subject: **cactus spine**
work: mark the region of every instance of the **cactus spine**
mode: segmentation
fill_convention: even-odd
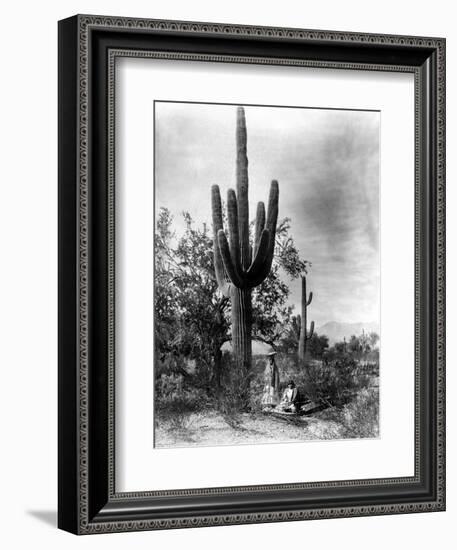
[[[302,284],[301,307],[300,328],[299,343],[298,356],[300,362],[304,362],[307,345],[307,342],[312,338],[314,331],[314,321],[311,322],[310,329],[308,332],[307,327],[307,307],[312,303],[313,294],[311,291],[307,299],[306,276],[301,276]]]
[[[267,216],[263,202],[258,202],[253,247],[250,243],[249,228],[248,178],[247,137],[244,107],[238,107],[237,112],[236,143],[236,192],[232,189],[228,189],[227,200],[228,239],[223,227],[222,207],[219,186],[212,185],[212,214],[214,237],[213,242],[215,275],[220,289],[224,295],[231,298],[232,324],[232,342],[233,352],[237,363],[246,369],[250,369],[252,350],[251,336],[252,322],[252,307],[251,298],[252,288],[262,283],[270,271],[273,259],[278,211],[279,190],[277,181],[272,181],[270,190]]]

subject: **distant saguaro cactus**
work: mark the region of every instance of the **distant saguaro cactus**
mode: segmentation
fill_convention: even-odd
[[[212,215],[214,235],[214,265],[216,277],[220,290],[231,299],[232,331],[232,347],[236,362],[247,370],[251,367],[252,345],[251,341],[252,319],[252,308],[251,297],[252,289],[262,283],[270,271],[273,259],[278,211],[279,190],[277,181],[272,181],[270,190],[267,217],[263,201],[258,203],[253,246],[250,243],[249,228],[248,179],[247,137],[244,107],[238,107],[237,112],[236,141],[236,192],[229,188],[227,196],[228,240],[224,229],[219,185],[212,185]]]
[[[312,338],[314,331],[314,321],[311,322],[310,329],[308,333],[307,326],[307,307],[311,304],[313,296],[313,292],[310,292],[309,297],[306,296],[307,292],[306,283],[306,276],[301,276],[302,284],[301,307],[300,326],[299,344],[298,353],[299,361],[304,362],[307,345],[307,342]]]

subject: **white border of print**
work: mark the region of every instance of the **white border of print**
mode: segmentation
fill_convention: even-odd
[[[414,476],[414,79],[413,74],[360,71],[153,60],[117,59],[116,90],[116,309],[115,481],[116,491],[134,491],[339,480]],[[374,440],[308,441],[302,443],[168,449],[153,449],[153,244],[154,222],[153,181],[153,100],[188,101],[366,109],[381,110],[381,370],[381,438]],[[398,346],[399,327],[402,335],[402,345]]]

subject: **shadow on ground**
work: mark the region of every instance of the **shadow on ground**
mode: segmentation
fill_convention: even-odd
[[[57,511],[53,510],[27,510],[27,514],[52,527],[57,527]]]

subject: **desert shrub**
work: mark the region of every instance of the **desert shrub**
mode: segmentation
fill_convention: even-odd
[[[362,388],[357,394],[354,400],[347,404],[343,409],[344,437],[358,438],[375,437],[379,436],[379,393],[377,389]]]
[[[188,425],[190,414],[200,409],[206,403],[205,396],[199,389],[186,384],[183,375],[169,374],[171,375],[162,374],[156,381],[156,413],[160,419],[169,423],[171,428],[176,429],[183,429]]]
[[[325,362],[312,362],[306,365],[303,369],[303,392],[309,399],[337,407],[341,407],[350,401],[357,391],[369,385],[369,377],[358,370],[356,360],[348,355],[343,355],[337,359]]]
[[[249,408],[251,412],[259,412],[263,409],[262,400],[263,393],[264,389],[264,381],[263,377],[257,376],[252,378],[249,391],[250,391]]]
[[[341,408],[332,407],[322,411],[319,415],[319,422],[312,425],[311,430],[314,436],[319,439],[336,439],[365,438],[378,437],[379,433],[379,391],[375,388],[362,388],[354,397],[351,401],[347,403]]]
[[[373,376],[379,376],[379,362],[377,361],[365,361],[360,363],[358,367],[358,371],[359,373],[368,375]]]

